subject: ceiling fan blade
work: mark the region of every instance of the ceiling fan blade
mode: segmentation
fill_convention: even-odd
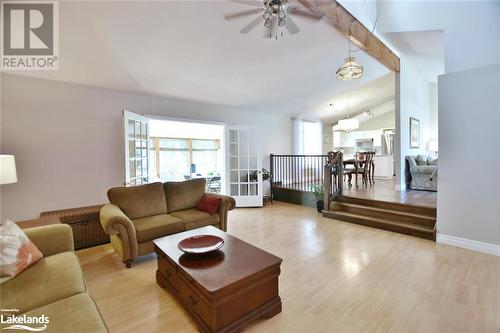
[[[225,14],[224,17],[227,20],[229,20],[246,16],[252,15],[259,14],[261,10],[258,8],[254,9],[242,11],[241,11],[229,14]]]
[[[290,13],[295,16],[298,16],[310,19],[317,20],[321,19],[324,15],[322,12],[313,13],[309,11],[303,10],[299,8],[295,7],[292,7]]]
[[[258,25],[265,20],[263,18],[260,14],[258,17],[253,20],[248,24],[240,30],[240,33],[247,33],[257,26]]]
[[[260,7],[262,6],[262,2],[261,1],[253,0],[228,0],[226,1],[242,4],[256,7]]]
[[[285,27],[291,35],[297,34],[300,30],[296,23],[294,22],[290,16],[289,15],[286,19]]]

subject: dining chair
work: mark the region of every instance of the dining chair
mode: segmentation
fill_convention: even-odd
[[[221,177],[219,176],[214,176],[208,180],[208,182],[207,189],[208,187],[208,192],[219,193],[221,189]]]
[[[352,176],[354,173],[355,179],[355,183],[357,189],[358,187],[358,175],[361,175],[362,183],[367,186],[369,182],[371,185],[373,182],[372,168],[373,166],[372,160],[373,161],[374,152],[369,151],[367,152],[357,152],[355,156],[354,163],[354,167],[348,168],[346,169],[346,173],[349,177],[349,184],[352,185]]]

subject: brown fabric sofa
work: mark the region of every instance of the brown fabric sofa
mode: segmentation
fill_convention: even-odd
[[[15,315],[38,316],[44,315],[50,318],[45,332],[69,333],[104,332],[108,331],[102,318],[93,300],[88,292],[78,258],[73,251],[73,236],[71,226],[64,224],[55,224],[31,228],[24,230],[28,237],[44,255],[42,259],[19,274],[15,277],[0,284],[1,305],[2,309],[18,309]]]
[[[103,206],[100,212],[100,220],[106,233],[110,235],[111,242],[115,250],[121,257],[128,269],[136,257],[154,252],[153,240],[161,237],[191,229],[212,225],[226,231],[227,227],[227,212],[235,207],[235,202],[233,198],[227,196],[209,193],[205,193],[205,179],[195,179],[182,182],[155,183],[132,187],[119,187],[110,189],[107,194],[110,203]],[[195,206],[204,194],[223,198],[217,214],[213,215],[197,210]]]

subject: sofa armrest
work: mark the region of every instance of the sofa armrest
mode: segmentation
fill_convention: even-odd
[[[421,166],[415,166],[410,168],[410,173],[413,174],[432,174],[437,168],[437,166],[425,165]]]
[[[104,230],[108,235],[112,236],[116,235],[121,241],[121,250],[119,251],[123,260],[134,259],[138,254],[138,244],[135,227],[130,218],[124,214],[122,210],[117,206],[112,204],[105,204],[100,211],[100,221]]]
[[[42,226],[24,229],[24,231],[28,237],[42,253],[45,256],[49,256],[60,253],[74,250],[73,234],[70,226],[66,224],[54,224],[50,225]]]
[[[235,201],[233,197],[218,194],[210,193],[206,193],[204,194],[210,197],[219,198],[223,199],[222,200],[218,212],[220,222],[220,226],[222,230],[227,231],[227,219],[228,211],[233,209],[234,207],[235,209]]]
[[[120,208],[115,205],[111,204],[105,204],[100,211],[100,220],[103,228],[105,232],[109,235],[115,235],[119,234],[121,230],[120,226],[125,228],[129,232],[135,234],[135,228],[130,218],[126,216]]]

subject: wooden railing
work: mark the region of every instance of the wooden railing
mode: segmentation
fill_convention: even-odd
[[[323,183],[324,175],[324,166],[327,160],[327,155],[284,155],[270,154],[270,166],[271,170],[273,187],[277,187],[305,192],[312,192],[314,185],[320,185]]]
[[[331,202],[336,196],[342,195],[343,185],[343,156],[341,152],[332,152],[332,151],[328,153],[326,162],[324,165],[324,178],[323,182],[324,190],[324,209],[328,211],[330,208]]]

